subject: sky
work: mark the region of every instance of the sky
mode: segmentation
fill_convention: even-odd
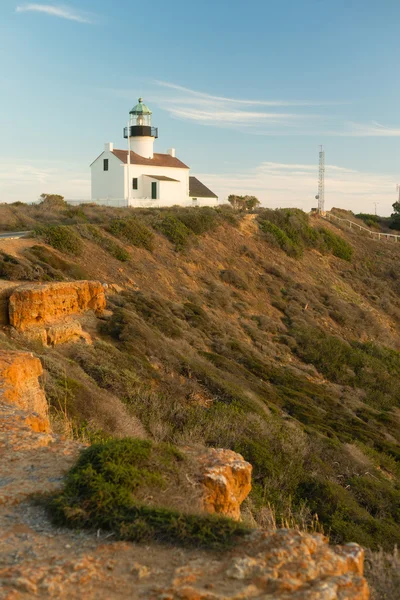
[[[307,211],[316,204],[319,144],[323,144],[326,154],[326,206],[387,215],[398,196],[395,185],[400,182],[400,80],[398,76],[400,4],[397,0],[256,0],[148,1],[71,0],[66,3],[0,0],[0,202],[35,201],[41,193],[59,193],[70,199],[90,199],[90,163],[102,152],[105,142],[112,141],[118,149],[127,147],[121,134],[130,110],[140,95],[153,112],[153,125],[160,128],[154,151],[163,152],[174,146],[178,157],[224,201],[229,194],[254,194],[270,208],[296,206]]]

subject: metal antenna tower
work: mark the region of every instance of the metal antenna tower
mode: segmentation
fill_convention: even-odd
[[[396,189],[398,192],[398,202],[400,202],[400,184],[398,184],[396,185]]]
[[[324,196],[325,192],[325,152],[321,144],[319,154],[319,169],[318,192],[318,211],[320,215],[325,215],[325,200]]]

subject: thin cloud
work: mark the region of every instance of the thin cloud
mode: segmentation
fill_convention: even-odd
[[[91,24],[92,22],[91,20],[69,7],[65,6],[56,6],[44,4],[33,4],[29,3],[21,6],[17,6],[16,11],[17,13],[32,12],[37,12],[64,19],[78,22],[82,23]]]
[[[238,99],[227,97],[215,96],[207,93],[201,92],[165,81],[155,80],[156,84],[163,87],[176,90],[212,102],[224,102],[243,105],[254,106],[269,106],[273,107],[294,106],[321,106],[343,104],[343,103],[322,102],[308,101],[264,100]]]
[[[308,107],[317,107],[332,106],[348,103],[281,100],[262,100],[240,99],[214,95],[165,81],[155,80],[156,87],[165,89],[165,93],[161,96],[157,93],[153,96],[152,100],[169,113],[172,117],[214,127],[239,129],[258,136],[272,135],[287,136],[310,136],[371,137],[400,137],[400,128],[386,126],[374,121],[370,123],[358,123],[328,114],[309,114]],[[292,113],[279,112],[280,107],[298,107],[296,111]],[[269,111],[261,112],[259,107],[271,107]]]
[[[318,187],[318,164],[307,164],[263,162],[254,168],[231,173],[202,173],[196,174],[203,181],[217,194],[222,202],[231,194],[251,194],[259,198],[263,205],[271,208],[286,207],[297,207],[307,211],[315,205],[315,197]],[[395,188],[396,181],[390,176],[373,173],[367,173],[328,164],[326,168],[326,202],[327,208],[333,206],[346,207],[356,212],[370,212],[374,210],[374,202],[379,202],[381,214],[390,214],[391,206],[396,199]]]
[[[356,137],[400,137],[400,128],[394,128],[388,127],[373,121],[369,124],[361,124],[350,122],[348,125],[349,131],[337,135],[344,135]]]
[[[259,125],[260,122],[279,123],[284,123],[289,120],[304,118],[300,115],[288,113],[275,113],[253,112],[248,111],[208,110],[169,107],[167,109],[172,116],[183,119],[195,121],[207,122],[210,124],[234,124]]]

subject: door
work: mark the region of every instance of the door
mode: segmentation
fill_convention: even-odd
[[[151,187],[151,198],[153,199],[157,199],[157,182],[152,182]]]

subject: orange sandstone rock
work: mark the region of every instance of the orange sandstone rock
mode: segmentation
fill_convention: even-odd
[[[35,413],[35,415],[30,415],[31,422],[26,422],[36,431],[46,432],[50,431],[50,426],[48,416],[48,407],[45,395],[39,383],[38,378],[43,372],[41,362],[30,353],[9,351],[0,350],[0,399],[9,404],[13,404],[29,413]]]
[[[200,467],[200,480],[203,490],[202,505],[202,509],[209,513],[218,513],[232,518],[236,520],[240,520],[240,506],[251,490],[251,479],[252,467],[250,463],[246,462],[241,455],[230,450],[222,449],[211,449],[199,457]]]
[[[100,281],[81,281],[43,284],[30,284],[19,286],[11,295],[9,299],[9,314],[10,324],[20,331],[24,331],[30,328],[44,326],[62,320],[71,315],[77,315],[92,310],[96,313],[101,313],[106,305],[104,290]]]

